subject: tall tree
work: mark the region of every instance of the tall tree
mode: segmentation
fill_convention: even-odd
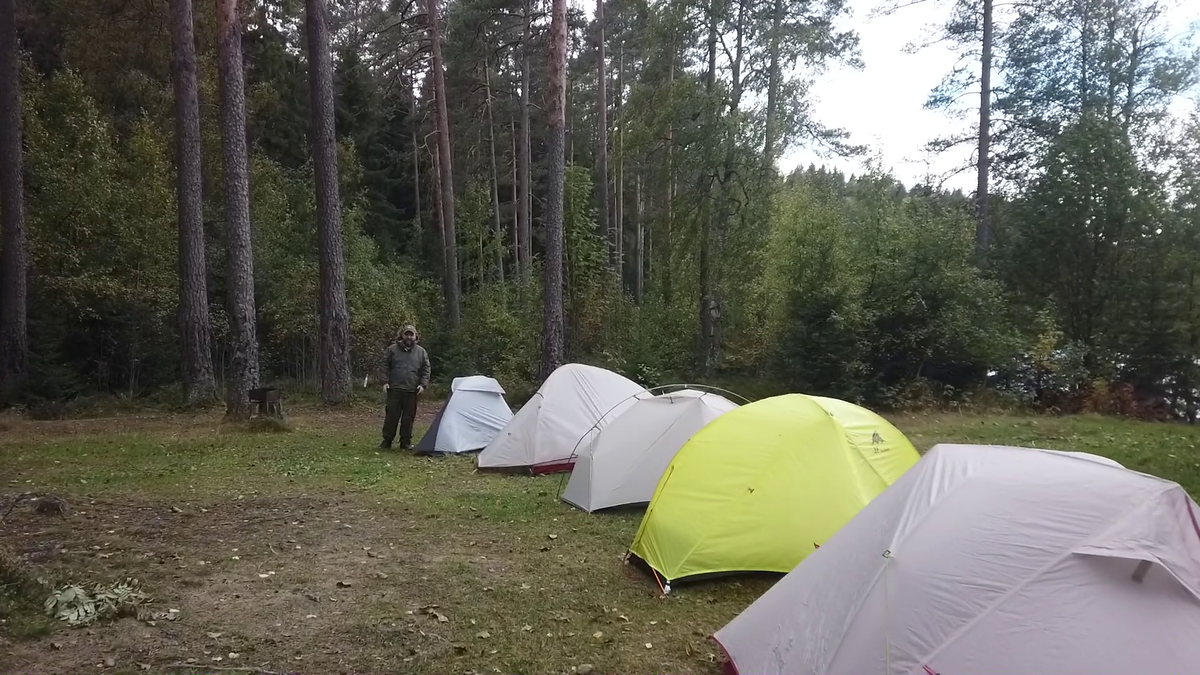
[[[216,400],[217,394],[212,359],[212,345],[203,221],[200,126],[192,4],[191,0],[171,0],[172,72],[174,99],[179,251],[179,323],[184,399],[188,405],[204,404]]]
[[[316,192],[319,257],[319,353],[321,397],[327,403],[340,403],[345,401],[350,392],[349,337],[349,319],[347,307],[337,160],[332,69],[325,0],[306,0],[306,20],[312,128],[311,134]]]
[[[240,417],[250,414],[249,390],[259,387],[259,369],[251,228],[250,224],[244,69],[242,55],[242,30],[238,0],[217,0],[217,18],[219,65],[219,79],[224,178],[227,263],[227,309],[230,320],[231,338],[230,342],[231,360],[227,383],[227,416]]]
[[[437,0],[427,0],[427,21],[431,55],[431,69],[436,107],[435,122],[437,131],[438,165],[441,196],[440,200],[445,251],[445,298],[451,329],[457,329],[460,323],[461,311],[460,286],[458,272],[454,193],[448,108],[447,104],[445,78],[440,37],[440,18]]]
[[[991,112],[992,94],[991,79],[994,29],[993,0],[982,0],[982,41],[980,68],[980,101],[977,157],[976,228],[976,255],[980,262],[984,261],[991,240],[991,229],[989,207],[989,177],[991,153]]]
[[[531,238],[532,196],[531,177],[532,151],[530,109],[531,64],[530,53],[532,38],[532,23],[531,0],[525,0],[523,7],[523,31],[520,49],[521,67],[521,88],[519,102],[520,113],[519,170],[518,232],[519,246],[519,266],[521,270],[523,286],[527,288],[532,277],[532,247]]]
[[[23,182],[23,161],[19,49],[16,29],[15,0],[0,0],[0,159],[0,233],[0,403],[9,400],[23,387],[28,370],[27,303],[27,262]]]
[[[490,184],[492,213],[492,224],[494,256],[494,270],[497,282],[503,284],[504,280],[503,233],[503,228],[501,220],[499,194],[499,179],[496,150],[496,129],[493,112],[493,102],[491,78],[491,63],[490,59],[485,59],[485,97],[488,129]]]
[[[595,21],[597,26],[598,39],[597,48],[597,84],[596,88],[597,116],[596,183],[598,192],[598,217],[601,230],[607,234],[609,241],[611,264],[616,268],[618,257],[615,226],[610,223],[608,160],[609,153],[608,142],[607,78],[606,72],[604,0],[597,0]]]
[[[545,219],[544,312],[542,375],[546,377],[562,364],[564,356],[563,239],[565,195],[565,111],[567,52],[567,23],[566,0],[552,0],[547,94],[549,135],[547,144],[548,164],[547,202]]]

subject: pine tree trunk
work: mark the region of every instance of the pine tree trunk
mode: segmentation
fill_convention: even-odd
[[[532,280],[532,254],[531,231],[532,204],[531,183],[531,164],[530,93],[531,64],[529,51],[531,42],[531,11],[530,0],[526,0],[524,7],[524,31],[521,46],[522,62],[521,71],[520,121],[519,201],[518,208],[519,230],[518,234],[523,285],[528,287]]]
[[[549,137],[548,144],[547,209],[545,218],[544,313],[542,376],[547,377],[562,364],[564,335],[563,260],[564,199],[565,195],[565,95],[567,37],[566,0],[552,0],[547,96],[549,107],[548,115]]]
[[[598,220],[601,230],[608,238],[611,264],[615,269],[617,265],[617,250],[615,229],[610,220],[608,158],[607,78],[606,73],[604,0],[597,0],[596,19],[599,37],[597,47],[597,87],[596,91],[597,107],[598,133],[596,155],[596,184],[598,191]]]
[[[29,374],[29,331],[26,313],[28,254],[25,250],[25,194],[22,174],[24,165],[22,142],[20,138],[20,51],[17,41],[17,17],[16,0],[0,0],[0,402],[12,401],[25,386],[25,379]]]
[[[431,52],[431,64],[436,102],[436,118],[442,215],[446,250],[446,300],[451,330],[455,330],[460,326],[461,304],[456,244],[457,245],[451,147],[444,71],[440,38],[440,18],[437,0],[427,0],[427,21]]]
[[[346,401],[350,392],[350,366],[349,361],[350,333],[347,303],[341,219],[331,59],[325,0],[306,0],[306,19],[312,129],[311,135],[316,193],[319,257],[319,312],[320,390],[324,403],[334,404]]]
[[[713,274],[712,247],[713,211],[711,201],[711,189],[707,189],[704,198],[706,207],[703,211],[701,218],[700,244],[698,260],[700,293],[699,298],[699,318],[701,333],[701,350],[702,370],[705,376],[711,376],[715,363],[715,353],[717,338],[717,307]],[[705,83],[706,94],[710,97],[715,93],[717,46],[718,34],[717,0],[711,0],[708,10],[709,31],[708,38],[708,61]]]
[[[433,187],[432,193],[433,205],[433,211],[435,215],[441,254],[441,275],[443,290],[443,299],[449,298],[449,284],[448,271],[450,264],[448,258],[449,248],[447,244],[444,211],[442,207],[442,198],[440,164],[440,153],[435,143],[433,150],[433,169],[432,173]]]
[[[624,51],[622,41],[619,46],[618,67],[616,90],[614,101],[615,109],[614,114],[615,118],[614,125],[617,136],[617,164],[615,180],[615,213],[614,238],[616,253],[616,268],[620,285],[624,288],[625,271],[624,258],[624,173],[624,130],[625,122],[623,117]]]
[[[415,209],[414,226],[415,233],[419,236],[423,234],[421,194],[422,190],[420,162],[420,150],[418,134],[419,124],[417,120],[418,107],[416,95],[413,91],[413,84],[411,80],[407,85],[411,98],[411,115],[408,123],[412,126],[412,145],[414,180],[414,205]]]
[[[225,194],[225,213],[227,240],[227,308],[230,324],[231,371],[227,379],[227,416],[244,417],[250,414],[248,391],[259,386],[259,372],[251,231],[250,224],[244,81],[242,50],[242,34],[238,0],[217,0],[217,12],[221,121]]]
[[[769,39],[770,60],[768,78],[768,88],[765,129],[764,164],[769,172],[774,170],[775,155],[779,132],[778,123],[779,92],[782,75],[780,66],[781,32],[784,9],[783,0],[774,0],[771,32]]]
[[[635,247],[634,294],[636,304],[640,306],[643,301],[645,266],[644,200],[642,188],[643,184],[641,171],[638,171],[635,177],[635,200],[636,204],[635,219],[636,236]]]
[[[498,171],[496,151],[496,131],[493,114],[490,60],[485,59],[485,86],[489,149],[492,210],[492,222],[496,279],[499,284],[504,284],[504,277],[503,230],[501,219],[498,183]]]
[[[670,308],[673,303],[673,248],[672,233],[674,214],[674,202],[676,194],[676,182],[674,158],[674,132],[673,125],[668,126],[667,135],[667,161],[668,183],[667,188],[666,211],[661,255],[663,256],[661,275],[663,299],[666,307]],[[670,96],[674,97],[674,84],[676,56],[673,40],[671,48],[671,61],[669,65],[668,79]]]
[[[983,0],[983,29],[981,67],[980,121],[979,126],[978,164],[976,203],[977,211],[976,256],[980,263],[984,263],[990,243],[991,231],[989,208],[990,134],[992,53],[993,43],[993,0]]]
[[[23,160],[19,48],[16,27],[15,0],[0,0],[0,403],[12,401],[24,387],[28,372],[27,296],[27,261],[23,186]]]
[[[179,252],[179,323],[184,400],[187,405],[204,405],[217,399],[217,393],[212,361],[212,345],[203,221],[200,126],[192,4],[191,0],[171,0],[172,72],[174,96]]]
[[[513,279],[518,282],[524,278],[524,262],[521,257],[520,240],[521,221],[519,204],[521,200],[521,192],[519,186],[519,171],[520,157],[518,149],[518,138],[515,118],[510,123],[510,137],[512,145],[512,202],[513,206],[512,217],[512,245]],[[519,289],[519,296],[524,299],[524,289]]]

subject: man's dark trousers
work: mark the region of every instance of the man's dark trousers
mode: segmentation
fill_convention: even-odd
[[[396,435],[398,422],[401,448],[411,448],[413,427],[417,410],[417,405],[419,394],[414,391],[403,391],[393,388],[388,388],[383,435],[384,443],[390,446]]]

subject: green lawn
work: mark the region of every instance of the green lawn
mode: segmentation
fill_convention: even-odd
[[[205,666],[252,668],[280,672],[568,673],[586,663],[600,672],[718,672],[716,647],[707,637],[767,589],[771,579],[742,577],[679,585],[665,600],[652,580],[621,561],[641,516],[631,512],[588,516],[557,500],[563,476],[526,477],[476,473],[472,457],[430,459],[376,451],[377,423],[373,413],[297,411],[291,433],[252,433],[222,428],[215,416],[173,416],[37,423],[0,418],[0,498],[27,492],[54,492],[71,502],[71,515],[62,520],[17,508],[0,528],[0,548],[30,576],[93,581],[138,577],[161,609],[180,609],[180,621],[147,624],[128,619],[83,630],[59,628],[49,635],[29,638],[30,622],[11,616],[0,627],[0,671],[79,672],[112,663],[107,672],[206,672]],[[1097,418],[994,417],[943,414],[902,416],[893,419],[922,451],[937,442],[999,443],[1095,452],[1134,468],[1178,481],[1193,494],[1200,492],[1200,429]]]

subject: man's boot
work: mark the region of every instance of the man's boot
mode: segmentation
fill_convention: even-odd
[[[392,447],[392,442],[385,440],[383,440],[378,447],[381,450],[390,450]]]

